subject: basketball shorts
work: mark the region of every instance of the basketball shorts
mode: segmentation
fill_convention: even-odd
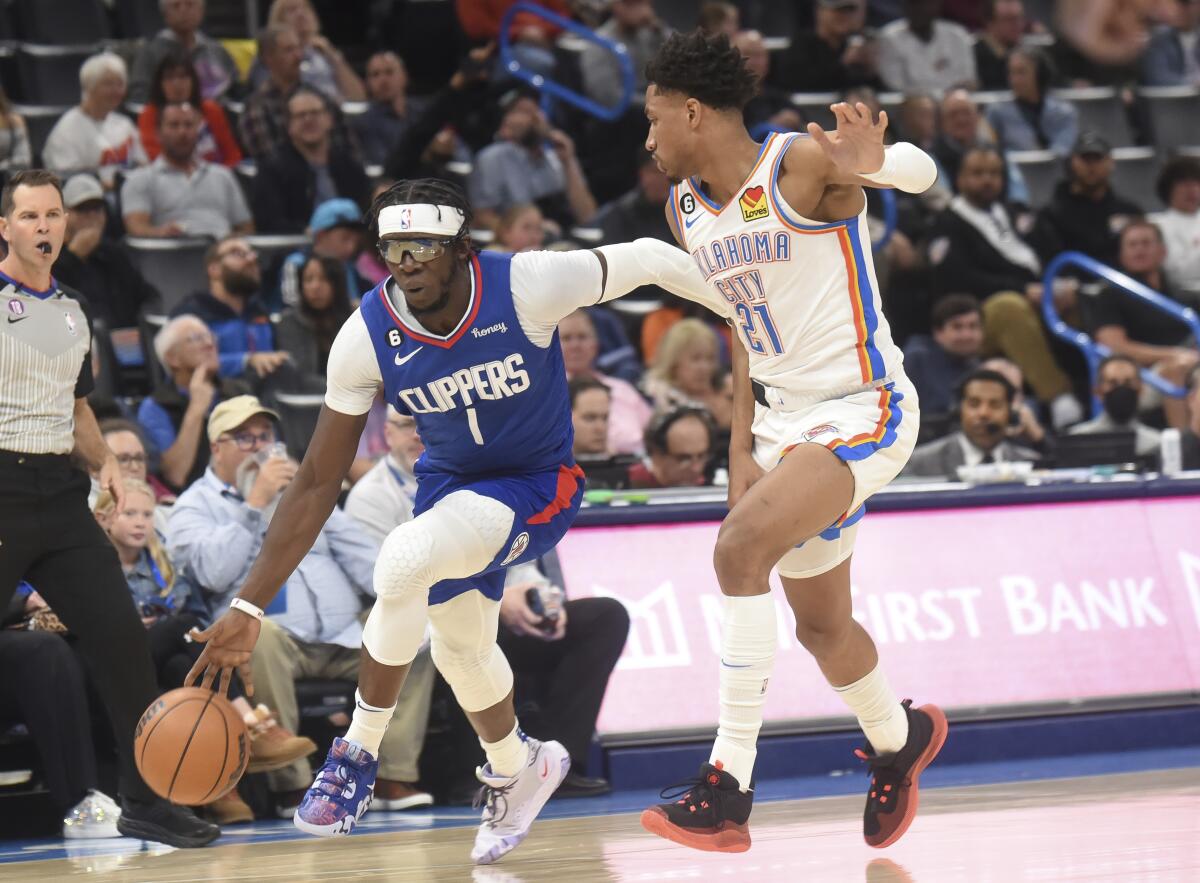
[[[755,460],[764,470],[773,470],[792,449],[802,444],[821,444],[848,464],[854,479],[854,491],[850,507],[833,525],[789,551],[776,565],[780,575],[792,578],[805,578],[828,572],[852,554],[858,525],[866,510],[865,501],[895,478],[907,462],[915,446],[919,428],[919,411],[916,390],[904,375],[896,380],[878,388],[819,402],[792,410],[756,405],[753,427]]]
[[[535,560],[555,547],[575,519],[582,501],[585,486],[584,473],[576,464],[542,472],[491,477],[450,475],[445,473],[420,472],[413,515],[420,515],[446,496],[456,491],[467,490],[499,501],[514,512],[513,524],[508,537],[489,565],[477,574],[467,578],[442,580],[430,588],[429,605],[443,603],[467,591],[476,590],[498,602],[503,594],[505,571],[509,566]]]

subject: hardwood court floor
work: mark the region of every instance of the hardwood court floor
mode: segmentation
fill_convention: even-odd
[[[594,881],[814,881],[884,883],[1066,881],[1200,881],[1200,768],[923,790],[921,813],[904,839],[886,851],[871,850],[862,843],[860,831],[861,796],[766,802],[756,807],[752,827],[754,846],[745,855],[700,854],[645,834],[633,813],[546,820],[537,823],[529,840],[496,866],[473,868],[468,856],[474,830],[469,827],[397,830],[333,841],[310,838],[271,842],[232,842],[202,850],[143,852],[0,865],[0,880],[9,881],[84,879],[135,883],[182,883],[188,881],[455,881],[590,883]]]

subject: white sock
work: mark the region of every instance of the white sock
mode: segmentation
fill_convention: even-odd
[[[372,756],[378,759],[380,744],[395,710],[395,704],[390,708],[380,708],[370,705],[363,700],[361,693],[356,690],[356,701],[351,724],[344,738],[362,745]]]
[[[908,733],[908,718],[905,710],[890,687],[878,663],[871,672],[851,684],[834,688],[857,717],[860,725],[877,754],[886,754],[898,751],[906,744]]]
[[[772,670],[777,644],[777,625],[774,601],[770,593],[752,596],[726,596],[725,601],[720,679],[720,707],[718,731],[709,762],[720,765],[738,781],[742,791],[749,790],[756,753],[756,742],[763,718],[763,708],[768,680]]]
[[[527,762],[529,750],[525,735],[517,724],[509,734],[497,742],[489,743],[480,738],[480,743],[485,752],[493,773],[498,776],[511,778],[521,771]]]

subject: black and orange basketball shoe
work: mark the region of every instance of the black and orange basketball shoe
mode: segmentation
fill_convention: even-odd
[[[908,716],[909,728],[907,741],[899,751],[888,755],[877,755],[868,741],[864,749],[856,749],[854,754],[867,763],[872,774],[864,815],[864,839],[869,846],[883,848],[896,842],[907,830],[916,814],[919,801],[918,783],[920,774],[936,757],[946,740],[948,725],[944,713],[935,705],[925,705],[913,710],[910,699],[902,703]]]
[[[703,763],[697,778],[664,789],[660,796],[669,802],[646,809],[641,816],[641,824],[647,831],[672,841],[698,850],[722,852],[745,852],[751,845],[748,821],[753,801],[753,787],[742,793],[736,779],[717,764]]]

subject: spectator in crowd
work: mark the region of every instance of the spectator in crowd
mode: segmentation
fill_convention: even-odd
[[[148,101],[153,88],[154,74],[163,58],[169,54],[182,51],[191,63],[199,76],[203,98],[216,100],[230,95],[236,88],[240,77],[236,63],[219,41],[199,31],[205,15],[205,0],[160,0],[159,6],[162,12],[165,28],[154,37],[143,44],[134,60],[130,86],[130,100],[139,103]]]
[[[322,202],[312,213],[307,232],[313,238],[309,249],[292,252],[284,259],[280,272],[280,288],[282,304],[295,307],[300,301],[300,270],[310,256],[328,257],[340,262],[343,268],[344,283],[352,302],[356,303],[359,297],[374,285],[356,269],[358,255],[362,252],[366,231],[362,219],[362,211],[354,201],[341,197]]]
[[[1023,0],[988,0],[984,3],[985,25],[975,42],[974,49],[979,88],[988,91],[1000,91],[1009,88],[1008,63],[1010,55],[1019,44],[1026,28],[1026,20]]]
[[[1162,232],[1167,252],[1164,268],[1174,282],[1188,291],[1200,291],[1200,159],[1188,156],[1180,156],[1169,159],[1160,172],[1157,183],[1157,194],[1167,209],[1151,217]]]
[[[13,110],[12,104],[4,90],[0,87],[0,173],[9,173],[28,168],[32,161],[31,147],[26,124],[24,118]]]
[[[938,136],[938,105],[933,96],[927,93],[912,93],[905,97],[896,120],[897,128],[897,136],[917,145],[927,152],[931,152]]]
[[[603,242],[607,244],[628,241],[643,237],[649,237],[672,243],[673,236],[664,216],[663,207],[669,195],[671,185],[652,155],[643,149],[638,149],[637,182],[635,187],[612,201],[600,207],[590,224],[603,232]]]
[[[1005,462],[1036,462],[1040,459],[1036,451],[1019,446],[1006,437],[1006,428],[1010,423],[1016,389],[1001,373],[985,369],[977,369],[964,379],[958,394],[959,429],[947,436],[921,445],[916,448],[902,474],[906,476],[933,477],[956,482],[959,467]]]
[[[1187,404],[1189,413],[1189,421],[1187,427],[1183,432],[1181,442],[1183,468],[1187,470],[1200,470],[1200,365],[1191,371],[1189,375]]]
[[[119,111],[126,94],[126,66],[118,55],[105,51],[91,57],[84,62],[79,72],[82,95],[80,104],[66,111],[50,131],[42,151],[45,166],[60,174],[83,171],[96,173],[107,190],[113,188],[116,172],[144,165],[147,159],[134,124]]]
[[[1013,403],[1013,411],[1015,415],[1010,421],[1007,431],[1009,439],[1019,445],[1043,452],[1049,442],[1050,438],[1040,420],[1037,411],[1037,402],[1026,395],[1024,377],[1019,367],[1011,360],[1001,357],[993,357],[984,361],[980,367],[997,372],[1007,379],[1016,391]]]
[[[1196,29],[1200,22],[1200,5],[1192,0],[1176,0],[1176,2],[1160,4],[1155,11],[1165,18],[1151,29],[1149,38],[1138,62],[1138,78],[1142,85],[1152,87],[1200,85],[1200,61],[1197,57]]]
[[[138,127],[143,147],[150,160],[156,160],[162,150],[159,138],[159,118],[165,105],[185,103],[200,110],[201,118],[196,149],[197,158],[232,168],[242,161],[242,154],[223,107],[214,99],[204,98],[199,76],[185,53],[177,51],[165,55],[154,72],[149,98],[138,116]]]
[[[876,43],[864,31],[866,16],[866,0],[816,0],[814,12],[814,27],[798,32],[773,69],[773,83],[785,89],[812,92],[842,92],[852,87],[861,85],[878,86]]]
[[[417,479],[414,472],[416,461],[425,450],[412,416],[401,414],[389,404],[386,411],[385,435],[388,451],[351,489],[345,503],[345,512],[361,525],[370,537],[380,545],[395,526],[413,519],[417,486]]]
[[[338,149],[333,136],[333,119],[326,99],[310,87],[300,85],[288,96],[285,106],[285,120],[288,138],[273,154],[261,161],[254,189],[254,217],[260,231],[275,233],[303,233],[304,220],[322,203],[338,197],[350,199],[361,209],[365,204],[371,185],[356,157]]]
[[[730,425],[731,416],[728,405],[715,383],[720,359],[720,340],[716,332],[702,320],[694,318],[683,318],[669,328],[655,352],[644,382],[644,389],[658,411],[684,404],[705,408],[714,419],[718,427],[725,428]]]
[[[40,758],[44,783],[56,810],[62,817],[62,838],[72,840],[121,837],[115,825],[121,810],[109,796],[100,791],[88,699],[87,676],[83,665],[61,635],[37,625],[47,619],[40,613],[48,609],[43,599],[35,591],[13,594],[0,626],[0,663],[6,675],[0,681],[0,724],[21,723],[26,728]]]
[[[543,248],[545,237],[544,219],[539,208],[533,204],[528,203],[511,206],[501,217],[496,228],[495,240],[491,248],[501,251],[515,253]]]
[[[959,167],[966,151],[980,143],[994,143],[994,134],[980,113],[978,107],[968,91],[964,89],[955,89],[946,93],[941,102],[939,110],[940,132],[930,151],[939,167],[939,182],[952,191],[956,189]],[[1017,204],[1028,204],[1029,198],[1026,185],[1019,169],[1013,162],[1005,158],[1005,170],[1007,182],[1006,195],[1009,202]]]
[[[149,457],[142,436],[142,430],[137,424],[124,418],[116,417],[101,420],[99,426],[105,442],[116,458],[124,479],[144,482],[153,490],[156,502],[172,503],[176,495],[155,476],[149,473]],[[154,528],[165,533],[166,521],[166,511],[158,510],[155,514]],[[93,492],[98,491],[98,485],[93,482]]]
[[[386,50],[374,53],[369,59],[366,68],[367,110],[351,119],[351,125],[360,145],[364,162],[369,165],[383,165],[411,125],[416,109],[407,93],[409,79],[407,70],[401,58],[394,52]]]
[[[390,272],[387,268],[386,264],[376,248],[372,247],[361,249],[354,266],[359,277],[370,287],[378,284],[390,276]],[[383,193],[397,182],[393,180],[385,178],[376,181],[371,194],[371,205]]]
[[[684,405],[657,413],[646,429],[644,443],[648,458],[630,467],[629,474],[630,486],[636,488],[692,487],[704,484],[706,471],[713,454],[715,431],[710,415],[703,409]]]
[[[340,51],[320,31],[320,21],[310,0],[273,0],[268,12],[267,27],[289,27],[297,36],[301,50],[300,81],[312,87],[337,102],[365,100],[367,93],[361,80]],[[268,73],[263,64],[257,62],[251,69],[249,77],[252,88],[257,88],[267,79]]]
[[[244,580],[259,549],[280,496],[295,475],[299,464],[275,453],[277,415],[250,395],[222,402],[209,417],[207,432],[211,452],[210,469],[178,498],[169,523],[168,549],[174,562],[187,571],[206,592],[211,611],[224,609]],[[373,573],[380,546],[346,514],[335,507],[311,551],[302,560],[267,613],[279,628],[262,630],[251,661],[256,698],[275,710],[281,726],[295,733],[299,720],[294,681],[299,677],[356,678],[362,635],[361,616],[374,597]],[[419,794],[413,786],[429,700],[405,689],[382,744],[380,774],[374,794],[386,809],[391,800],[416,799]],[[307,761],[302,760],[267,775],[279,814],[290,816],[312,779]],[[415,737],[408,721],[422,722]],[[425,798],[409,805],[428,805],[432,800]]]
[[[163,105],[159,118],[159,133],[162,152],[150,165],[135,170],[126,177],[121,189],[121,201],[126,233],[131,236],[162,237],[194,236],[220,238],[230,234],[243,235],[253,233],[254,225],[240,185],[233,173],[225,166],[206,162],[198,156],[197,147],[202,117],[195,107],[186,103]]]
[[[878,63],[881,80],[887,89],[904,93],[919,91],[942,92],[955,87],[974,88],[978,79],[971,37],[962,26],[938,17],[942,6],[941,0],[904,0],[905,17],[889,23],[879,33]]]
[[[299,38],[291,28],[271,25],[258,34],[259,57],[267,72],[267,78],[248,96],[239,124],[242,145],[251,158],[262,161],[287,144],[289,138],[288,99],[302,84],[301,67],[303,52]],[[357,154],[350,133],[338,106],[322,93],[317,92],[325,105],[332,128],[332,137],[338,152]]]
[[[1030,239],[1044,264],[1063,251],[1070,250],[1078,251],[1106,264],[1114,264],[1116,257],[1116,241],[1121,229],[1133,218],[1142,215],[1141,207],[1113,191],[1111,181],[1114,165],[1109,144],[1097,133],[1089,131],[1080,134],[1067,161],[1067,178],[1059,182],[1049,203],[1038,212],[1037,222]]]
[[[983,344],[983,319],[978,300],[970,294],[949,294],[937,301],[931,311],[931,335],[913,335],[904,346],[905,371],[917,389],[923,413],[944,414],[951,412],[961,379],[978,366]]]
[[[1094,394],[1101,400],[1103,408],[1098,416],[1070,428],[1069,434],[1086,434],[1126,430],[1135,433],[1135,450],[1138,457],[1154,457],[1159,453],[1161,435],[1159,431],[1148,426],[1138,419],[1138,410],[1142,384],[1139,366],[1129,356],[1111,355],[1104,358],[1098,367]]]
[[[721,0],[707,0],[701,5],[697,20],[697,27],[706,34],[712,36],[724,34],[732,41],[740,29],[740,14],[738,8],[734,3]]]
[[[1200,359],[1200,353],[1187,325],[1146,302],[1112,286],[1106,286],[1095,299],[1089,310],[1092,333],[1095,340],[1116,354],[1128,356],[1140,366],[1149,368],[1173,383],[1181,386]],[[1119,237],[1119,268],[1133,278],[1176,302],[1187,302],[1163,269],[1166,251],[1161,230],[1150,221],[1136,220],[1129,223]],[[1165,398],[1162,404],[1169,426],[1180,427],[1186,425],[1186,404],[1178,399]]]
[[[608,387],[610,395],[607,422],[608,431],[606,449],[616,454],[633,454],[642,452],[644,431],[653,413],[649,405],[632,384],[618,377],[609,376],[597,368],[596,362],[599,350],[599,343],[591,312],[579,309],[560,321],[558,330],[567,375],[570,380],[585,379],[597,381]]]
[[[643,103],[647,84],[644,72],[647,64],[666,40],[667,28],[657,17],[652,0],[611,0],[609,20],[595,30],[597,35],[625,45],[633,68],[634,78],[631,101],[636,104]],[[602,106],[615,107],[620,102],[623,91],[623,78],[616,57],[608,50],[590,41],[583,50],[580,60],[584,91],[587,96]]]
[[[312,392],[324,392],[326,370],[330,349],[337,332],[353,311],[346,285],[345,264],[333,258],[311,254],[302,265],[299,272],[300,292],[298,304],[285,310],[279,320],[276,330],[277,346],[290,356],[301,379],[301,387]]]
[[[564,599],[561,587],[554,586],[533,561],[509,568],[498,614],[502,625],[496,640],[513,670],[518,703],[523,706],[531,699],[536,699],[539,712],[530,715],[522,709],[522,724],[534,738],[556,739],[568,750],[572,767],[555,793],[560,797],[600,796],[612,790],[605,778],[587,776],[590,747],[608,682],[620,657],[630,628],[630,617],[622,603],[613,598]]]
[[[1082,409],[1071,393],[1071,383],[1051,353],[1036,305],[1041,300],[1041,265],[1034,250],[1022,239],[1016,224],[1025,225],[1022,217],[1013,215],[1000,199],[1003,186],[1003,161],[996,148],[984,145],[971,148],[963,157],[958,178],[958,194],[936,220],[928,248],[934,291],[941,293],[962,292],[974,295],[982,305],[985,335],[984,353],[1005,355],[1019,365],[1041,401],[1049,405],[1055,427],[1064,427],[1082,418]],[[1062,288],[1061,310],[1072,306],[1075,288],[1066,283]]]
[[[247,393],[249,389],[242,381],[220,376],[218,351],[213,333],[196,315],[184,314],[168,321],[156,335],[153,344],[154,351],[167,376],[138,407],[137,419],[159,456],[159,471],[166,484],[176,492],[191,484],[203,474],[208,464],[209,448],[203,441],[204,426],[210,412],[221,401]]]
[[[755,30],[740,32],[734,39],[734,44],[746,60],[746,67],[757,77],[757,92],[743,108],[743,119],[748,130],[756,137],[760,134],[760,127],[780,131],[795,131],[802,127],[803,121],[800,114],[791,104],[790,93],[769,83],[770,56],[761,33]]]
[[[158,300],[159,293],[146,281],[132,261],[123,245],[104,236],[107,220],[103,188],[95,177],[89,174],[78,174],[69,179],[63,189],[64,206],[68,209],[66,244],[53,268],[54,278],[78,291],[85,291],[94,317],[103,319],[111,329],[137,326],[140,311]]]
[[[523,11],[517,13],[512,22],[509,34],[514,53],[522,65],[544,75],[552,73],[555,67],[554,42],[561,29],[540,16]],[[463,32],[473,44],[494,44],[499,41],[501,20],[516,0],[456,0],[455,7]],[[564,17],[572,17],[572,5],[565,0],[543,0],[540,5]]]
[[[584,375],[570,379],[568,384],[571,402],[574,437],[573,454],[578,459],[608,458],[612,453],[608,446],[611,394],[606,384]]]
[[[563,131],[552,128],[537,102],[531,95],[515,92],[507,96],[496,140],[477,155],[470,187],[476,222],[483,226],[494,227],[502,213],[516,203],[536,203],[547,217],[563,227],[590,222],[596,211],[596,204],[575,153],[574,141]]]
[[[1051,63],[1044,53],[1037,49],[1019,48],[1010,53],[1008,66],[1009,86],[1014,96],[1013,100],[994,103],[987,108],[986,119],[996,133],[1000,147],[1006,152],[1049,149],[1065,157],[1071,152],[1079,134],[1078,113],[1073,105],[1048,93],[1054,76]]]
[[[201,319],[214,334],[219,354],[220,374],[225,377],[266,377],[279,370],[289,359],[287,354],[276,350],[269,318],[258,296],[262,284],[257,252],[246,240],[236,236],[230,236],[216,242],[206,252],[205,261],[210,290],[193,294],[172,309],[171,318],[190,313]]]

